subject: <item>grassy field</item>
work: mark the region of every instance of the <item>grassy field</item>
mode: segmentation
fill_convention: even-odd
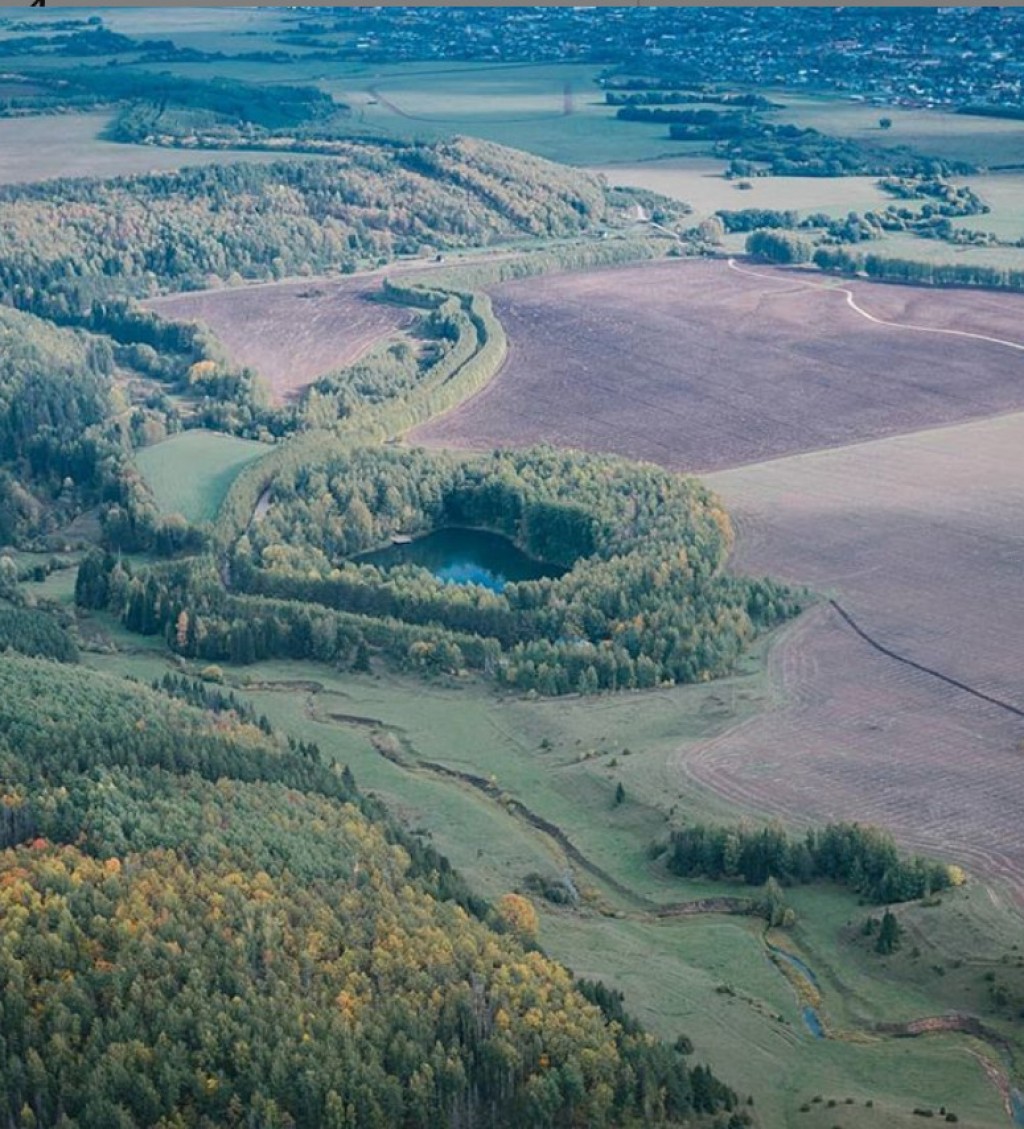
[[[828,134],[847,137],[884,147],[906,146],[929,156],[970,162],[984,168],[1024,163],[1024,122],[956,114],[935,110],[870,105],[831,95],[813,95],[783,91],[766,91],[767,95],[785,106],[771,115],[773,121],[790,122]],[[878,124],[881,117],[889,117],[893,124],[889,130],[882,130]]]
[[[618,122],[593,80],[599,68],[576,64],[500,65],[448,64],[441,68],[388,68],[371,77],[345,76],[318,84],[353,107],[359,122],[399,136],[442,136],[454,133],[469,134],[527,150],[564,163],[583,165],[611,161],[634,160],[687,151],[668,139],[664,125]]]
[[[692,204],[695,222],[719,210],[740,210],[746,208],[794,210],[803,215],[819,212],[840,218],[850,212],[884,208],[892,199],[877,187],[877,178],[867,177],[823,178],[819,177],[762,177],[749,180],[750,190],[738,190],[737,182],[724,179],[725,162],[711,158],[694,157],[635,164],[618,164],[594,167],[592,171],[604,174],[611,184],[644,188]]]
[[[282,730],[317,742],[332,755],[350,764],[362,786],[380,795],[409,825],[427,835],[489,897],[518,886],[531,870],[555,877],[570,869],[584,899],[578,911],[540,903],[543,947],[582,975],[601,978],[626,992],[628,1005],[653,1029],[669,1037],[686,1031],[716,1070],[755,1094],[763,1126],[912,1126],[914,1105],[947,1105],[969,1126],[1004,1126],[1001,1098],[963,1037],[948,1035],[904,1041],[864,1037],[866,1024],[898,1021],[944,1011],[952,998],[973,1001],[967,984],[947,1000],[944,979],[904,975],[894,958],[881,970],[871,954],[850,947],[843,931],[866,912],[842,891],[804,890],[792,894],[801,922],[786,944],[810,960],[823,985],[823,1010],[839,1038],[812,1039],[790,983],[768,959],[755,921],[717,916],[655,921],[648,909],[722,890],[708,883],[673,880],[647,859],[646,846],[680,819],[731,814],[714,796],[672,778],[672,751],[720,733],[772,703],[774,692],[757,653],[735,677],[712,685],[590,700],[532,701],[499,696],[470,682],[426,685],[392,676],[346,676],[312,664],[268,663],[229,672],[229,679]],[[919,911],[935,940],[918,962],[945,960],[971,941],[956,915],[985,908],[985,935],[1007,938],[1016,925],[977,888],[958,892],[936,909]],[[502,801],[427,767],[428,762],[493,779],[507,799],[515,799],[558,827],[586,865],[566,853],[565,844],[526,822]],[[87,657],[97,667],[151,679],[166,670],[166,658],[155,652]],[[842,1104],[850,1096],[857,1106],[805,1114],[798,1111],[817,1094]],[[622,780],[628,799],[614,806],[614,785]],[[992,961],[1002,956],[1000,942],[993,942]],[[115,641],[136,641],[115,629]]]
[[[84,113],[0,119],[0,184],[35,182],[60,177],[98,176],[102,177],[170,170],[196,165],[245,161],[268,162],[280,156],[269,153],[249,153],[242,151],[192,151],[117,143],[103,140],[100,135],[110,120],[110,113]]]
[[[958,226],[994,233],[1002,240],[1015,240],[1024,238],[1024,174],[1007,172],[964,178],[959,182],[969,184],[991,208],[991,212],[984,215],[958,218],[956,222]]]
[[[160,443],[142,449],[136,453],[136,464],[153,491],[161,511],[165,514],[179,513],[192,522],[209,521],[214,517],[231,483],[244,466],[265,454],[268,449],[265,445],[212,432],[197,429],[179,433]]]

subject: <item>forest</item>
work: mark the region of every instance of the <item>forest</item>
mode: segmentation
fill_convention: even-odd
[[[727,516],[697,482],[624,460],[543,449],[496,453],[489,458],[463,459],[387,448],[339,449],[319,463],[300,463],[273,478],[267,514],[236,542],[229,559],[230,591],[223,589],[213,563],[187,562],[133,571],[110,556],[93,555],[81,566],[75,596],[81,606],[108,609],[132,631],[162,635],[184,656],[247,662],[269,657],[313,657],[350,667],[366,649],[407,666],[456,672],[465,667],[481,671],[505,686],[547,694],[584,693],[696,681],[727,672],[753,637],[800,611],[801,596],[768,580],[739,579],[719,571],[732,539]],[[507,536],[529,555],[570,569],[563,577],[509,585],[500,595],[472,585],[446,585],[419,567],[385,570],[350,559],[400,533],[421,533],[446,526],[482,527]]]
[[[135,683],[69,667],[56,690],[49,661],[0,657],[0,905],[5,923],[0,939],[0,1118],[17,1127],[246,1126],[345,1129],[453,1126],[674,1125],[737,1107],[738,1098],[703,1066],[687,1063],[688,1042],[660,1044],[624,1015],[615,994],[574,980],[536,949],[533,907],[517,894],[489,906],[470,897],[441,857],[392,823],[377,803],[360,795],[348,772],[324,761],[316,747],[287,742],[241,718],[224,696],[198,707]],[[169,688],[197,701],[197,688],[172,681]],[[733,1111],[729,1125],[748,1124],[747,1114]]]
[[[125,456],[105,425],[111,412],[112,353],[107,342],[52,326],[40,319],[0,307],[0,545],[19,542],[57,528],[105,497],[115,498]]]
[[[348,144],[330,159],[197,167],[176,172],[108,179],[59,180],[0,189],[0,301],[57,320],[85,317],[93,300],[336,270],[352,270],[364,260],[381,261],[431,248],[482,246],[518,235],[557,237],[579,234],[606,217],[605,191],[595,177],[487,142],[462,138],[430,144]]]
[[[772,878],[785,885],[827,881],[846,886],[875,904],[896,903],[926,897],[963,882],[963,873],[956,867],[915,857],[909,858],[899,852],[891,835],[877,828],[847,823],[836,823],[808,831],[803,838],[792,838],[778,823],[759,829],[741,825],[731,827],[696,823],[675,832],[670,836],[666,865],[673,874],[742,881],[751,885],[762,885]]]
[[[355,370],[326,375],[299,405],[273,409],[255,372],[229,363],[218,343],[201,326],[166,321],[138,306],[136,298],[157,292],[320,271],[345,270],[427,248],[486,244],[516,235],[565,236],[583,232],[629,205],[621,192],[609,192],[591,176],[487,143],[463,139],[440,143],[352,144],[328,161],[218,166],[128,178],[73,180],[0,188],[0,303],[0,360],[0,543],[28,544],[99,504],[105,544],[116,548],[174,553],[201,550],[207,534],[162,518],[130,459],[130,450],[186,426],[200,426],[272,441],[297,430],[342,424],[360,408],[394,404],[389,426],[396,430],[449,406],[492,373],[505,344],[485,297],[436,294],[426,303],[421,356],[389,351],[367,359]],[[126,402],[114,375],[149,383],[146,400]],[[391,300],[415,300],[403,291]]]

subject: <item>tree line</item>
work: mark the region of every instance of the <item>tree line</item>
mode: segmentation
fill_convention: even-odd
[[[856,823],[828,823],[824,828],[810,830],[802,837],[790,837],[778,823],[761,828],[694,823],[670,835],[666,865],[671,872],[680,876],[735,880],[759,886],[773,879],[787,886],[827,880],[848,887],[866,899],[879,904],[901,902],[921,898],[962,883],[964,879],[959,867],[901,854],[889,832]]]

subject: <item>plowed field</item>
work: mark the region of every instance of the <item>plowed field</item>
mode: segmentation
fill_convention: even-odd
[[[813,611],[776,645],[770,663],[779,702],[775,708],[706,745],[680,750],[675,761],[681,771],[752,809],[811,821],[841,816],[889,826],[904,842],[1005,880],[1024,906],[1024,840],[1019,827],[1024,801],[1024,416],[1020,414],[726,471],[707,478],[734,514],[738,532],[734,567],[811,584],[834,598],[875,642],[934,675],[878,651],[827,605]]]
[[[371,275],[331,281],[299,281],[188,293],[151,300],[147,305],[165,318],[201,321],[213,331],[235,363],[253,368],[269,382],[278,403],[287,400],[318,377],[355,361],[363,352],[411,322],[414,315],[403,307],[368,300],[370,294],[380,291],[380,276]]]
[[[868,639],[825,602],[782,636],[771,655],[774,708],[704,744],[681,746],[671,759],[676,771],[757,814],[774,813],[802,823],[845,817],[888,825],[907,846],[930,851],[1004,883],[1024,903],[1024,612],[1024,413],[1024,300],[1021,296],[837,282],[818,275],[720,263],[680,262],[510,283],[495,290],[496,308],[510,334],[512,357],[495,382],[461,408],[413,433],[412,440],[479,448],[543,440],[648,458],[677,469],[713,471],[706,480],[725,500],[738,529],[733,568],[801,583],[838,602]]]
[[[995,414],[1024,407],[1024,297],[853,284],[857,308],[849,304],[846,288],[822,276],[689,260],[516,281],[494,289],[495,307],[511,341],[510,359],[495,381],[465,405],[411,433],[411,442],[479,449],[541,441],[615,452],[681,469],[707,471]],[[888,321],[923,327],[911,329],[879,323]]]

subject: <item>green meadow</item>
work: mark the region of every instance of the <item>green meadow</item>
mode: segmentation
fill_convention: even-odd
[[[268,449],[267,445],[199,429],[179,433],[157,444],[140,450],[134,455],[140,471],[153,492],[161,512],[168,515],[177,513],[194,523],[213,520],[230,485],[245,466],[266,454]]]
[[[581,898],[578,907],[555,906],[536,896],[543,948],[582,976],[603,979],[624,991],[629,1008],[660,1035],[689,1034],[706,1060],[728,1080],[732,1071],[755,1093],[763,1124],[773,1126],[901,1127],[921,1124],[914,1107],[948,1108],[967,1126],[1005,1126],[1002,1099],[984,1066],[997,1073],[1004,1067],[994,1048],[956,1033],[897,1040],[874,1033],[873,1027],[961,1009],[978,1012],[1013,1039],[1013,1024],[988,1007],[991,972],[1014,993],[1024,989],[1024,973],[1012,961],[1017,919],[984,888],[972,885],[945,895],[940,905],[904,907],[905,944],[895,956],[882,958],[864,941],[860,927],[870,911],[844,890],[813,886],[786,894],[798,917],[795,929],[771,938],[809,963],[821,985],[820,1013],[831,1037],[815,1038],[804,1021],[797,988],[769,958],[758,919],[710,914],[658,920],[656,907],[748,888],[674,878],[650,858],[648,846],[688,819],[735,819],[725,803],[684,783],[673,760],[692,743],[716,734],[769,705],[774,693],[765,676],[763,645],[733,677],[706,685],[590,699],[533,700],[500,695],[472,680],[450,679],[429,684],[392,674],[353,675],[310,663],[270,662],[224,671],[225,680],[283,731],[311,741],[351,768],[362,788],[379,795],[406,824],[428,838],[489,898],[520,887],[531,872],[556,880],[570,871]],[[147,679],[162,676],[169,658],[157,651],[88,655],[91,665]],[[137,643],[102,616],[90,616],[93,625],[117,644]],[[614,792],[621,781],[626,800],[616,805]]]

